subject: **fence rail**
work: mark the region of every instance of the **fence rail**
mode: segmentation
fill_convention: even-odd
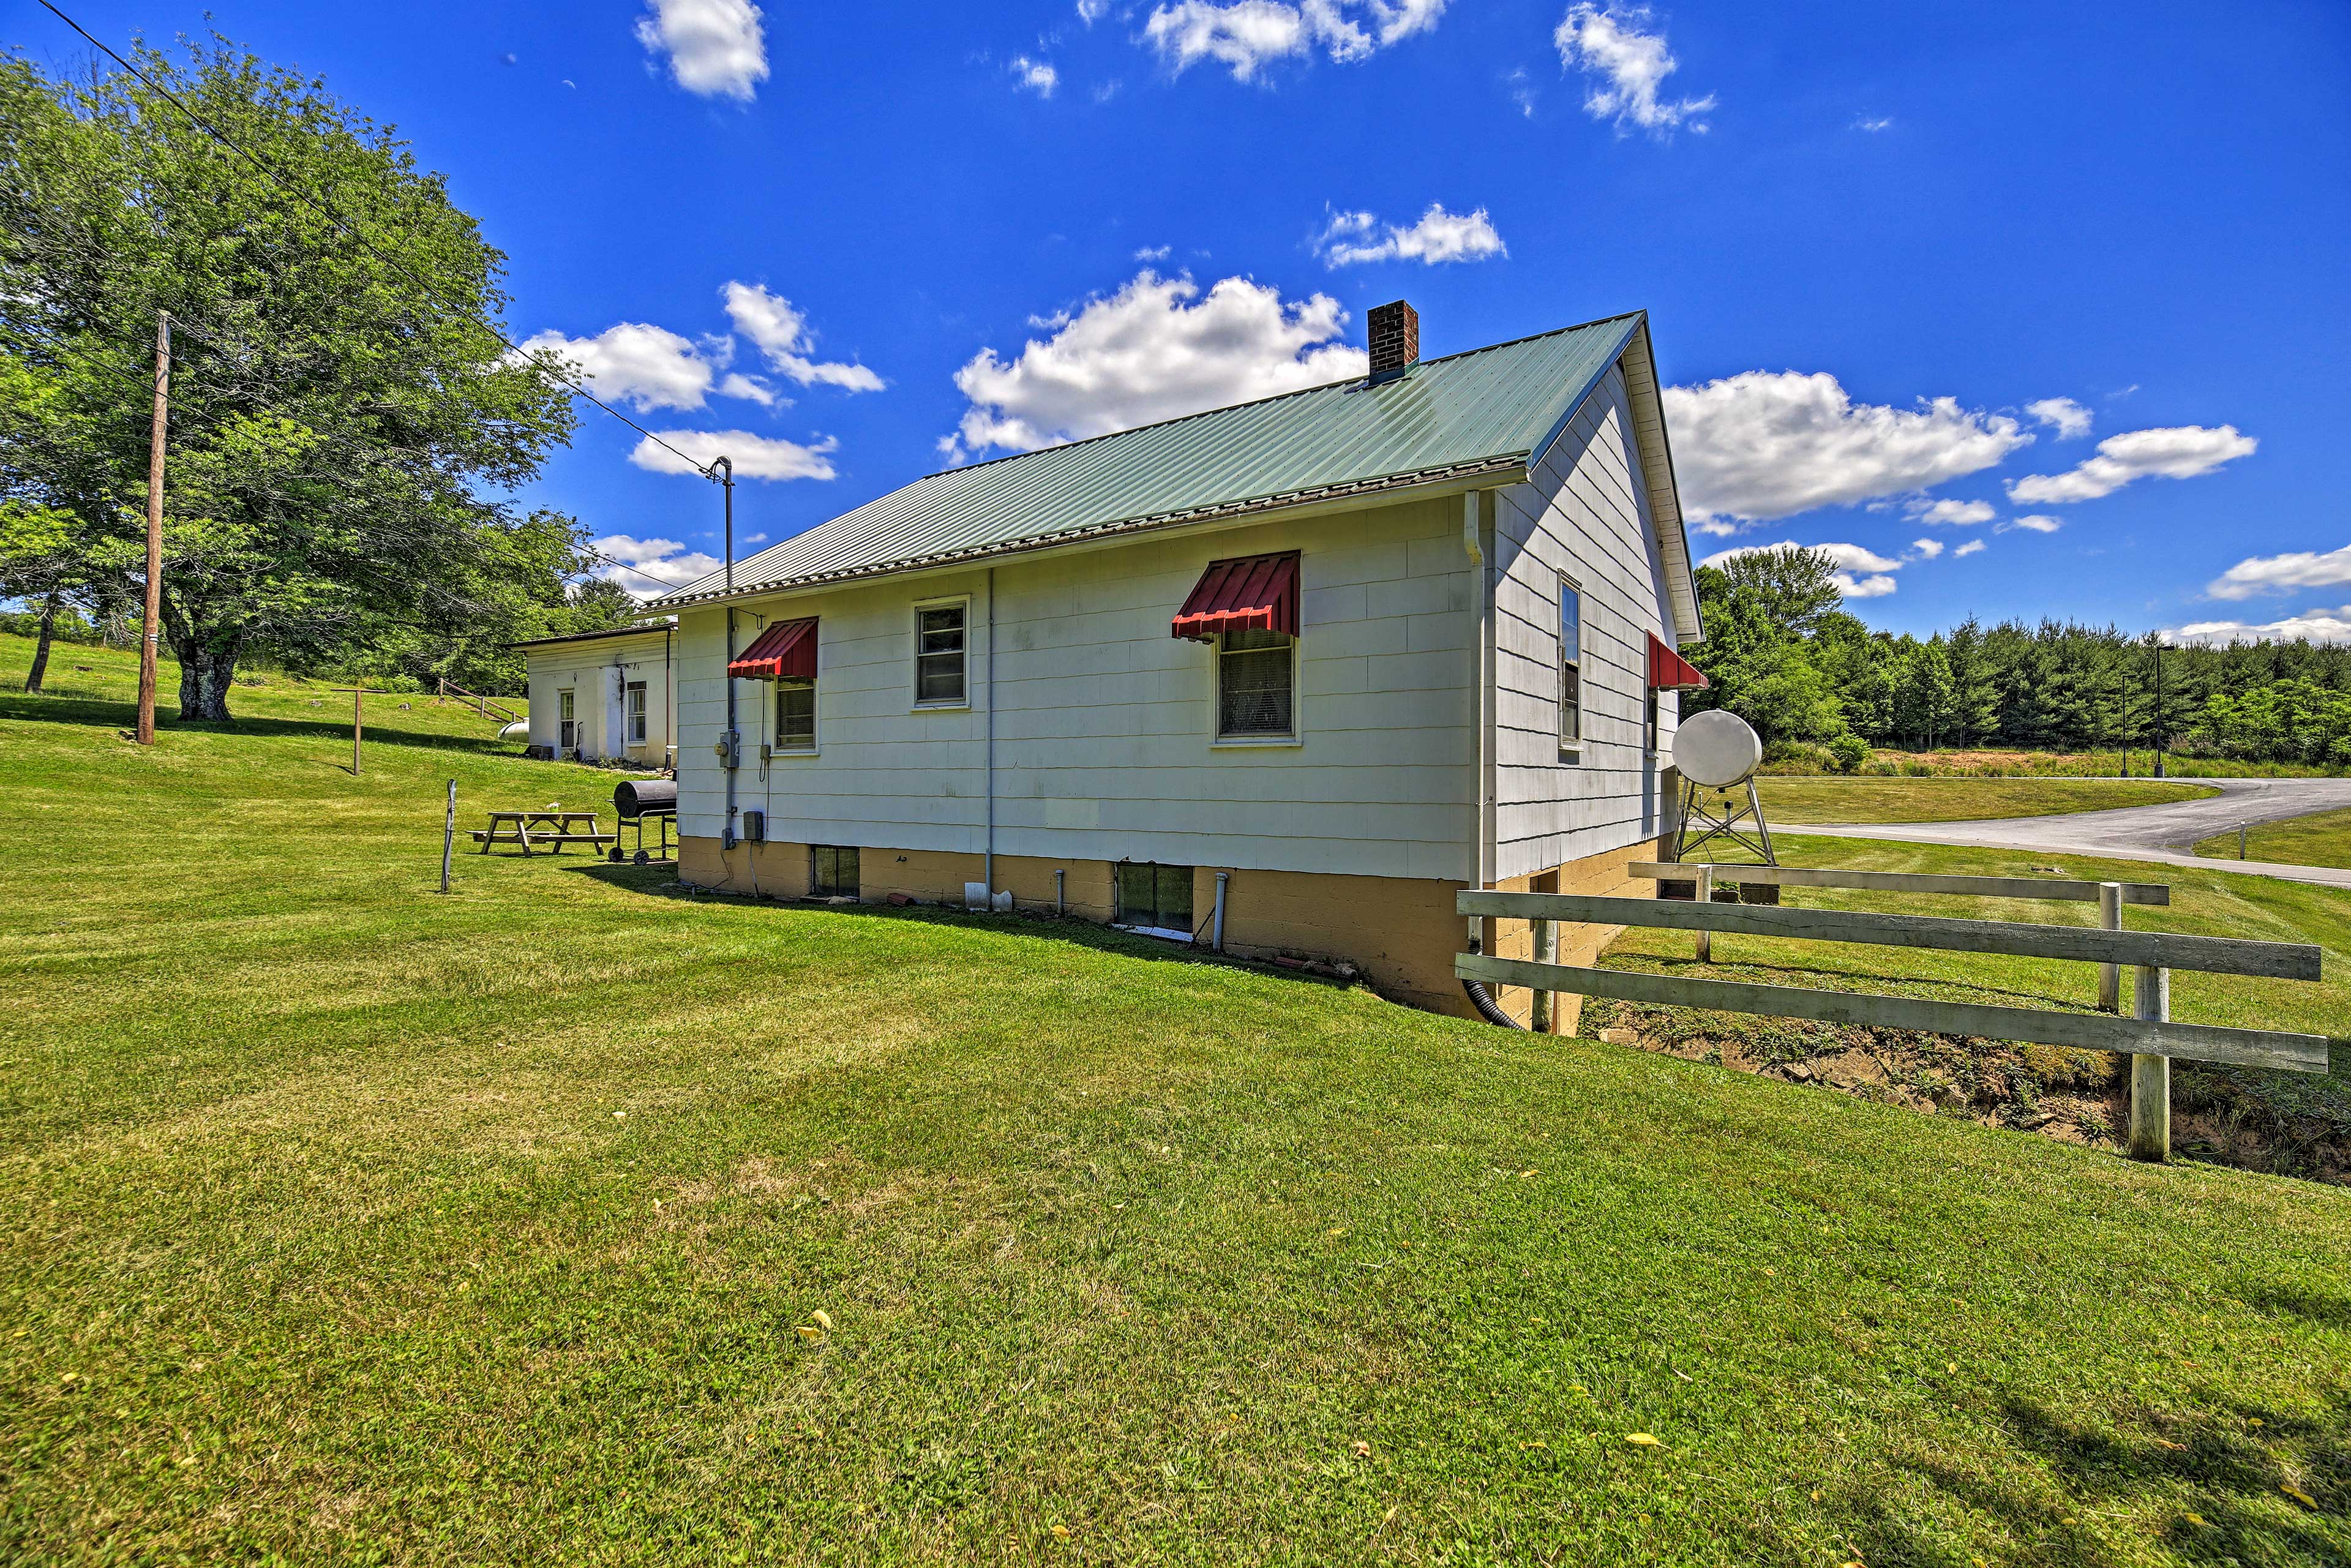
[[[1678,929],[2076,960],[2305,980],[2320,979],[2322,954],[2318,946],[2090,927],[1797,908],[1557,894],[1527,894],[1464,890],[1458,896],[1458,912],[1467,915]]]
[[[1716,882],[2071,902],[2097,902],[2102,883],[2087,880],[1999,877],[1870,872],[1855,870],[1734,864],[1713,864]],[[1627,867],[1628,876],[1651,880],[1688,880],[1706,868],[1704,862],[1634,862]],[[2142,905],[2167,905],[2170,903],[2168,884],[2121,883],[2123,903]]]
[[[1458,978],[1637,1002],[1975,1037],[2321,1073],[2328,1071],[2328,1043],[2325,1037],[2083,1013],[1665,976],[1635,971],[1583,968],[1467,954],[1456,956]]]

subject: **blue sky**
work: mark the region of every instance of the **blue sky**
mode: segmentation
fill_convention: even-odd
[[[1637,308],[1650,310],[1687,506],[1708,516],[1698,552],[1787,540],[1835,546],[1870,622],[1920,632],[1966,616],[2078,617],[2137,628],[2282,626],[2351,641],[2351,466],[2343,435],[2351,327],[2351,6],[2330,3],[2106,6],[1684,4],[1642,7],[1486,0],[1191,0],[806,6],[731,0],[349,5],[210,0],[217,28],[399,128],[509,256],[513,332],[566,350],[642,422],[698,455],[726,445],[750,472],[738,493],[738,540],[781,538],[947,463],[1334,378],[1358,367],[1365,308],[1402,295],[1420,309],[1424,353],[1439,354]],[[666,578],[717,549],[718,496],[705,482],[643,466],[636,433],[587,410],[580,437],[526,498],[563,508]],[[65,7],[110,43],[201,28],[198,5],[80,0]],[[78,58],[76,39],[37,5],[7,0],[8,41],[53,64]]]

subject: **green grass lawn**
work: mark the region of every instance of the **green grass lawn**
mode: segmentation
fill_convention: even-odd
[[[2097,810],[2206,798],[2220,792],[2207,786],[2160,781],[2001,778],[1823,778],[1769,776],[1756,779],[1767,819],[1772,825],[1816,823],[1898,823],[2001,819]]]
[[[2274,863],[2351,868],[2351,810],[2315,813],[2252,826],[2246,832],[2246,858]],[[2231,831],[2199,841],[2194,848],[2195,854],[2225,859],[2237,858],[2239,835]]]
[[[611,774],[497,758],[444,709],[386,715],[354,780],[344,730],[262,687],[239,731],[167,728],[152,752],[127,746],[115,675],[87,698],[0,697],[17,854],[0,866],[0,1199],[14,1215],[0,1257],[0,1558],[22,1563],[1007,1562],[2289,1564],[2351,1554],[2351,1208],[2339,1189],[2210,1166],[2155,1167],[1626,1049],[1436,1019],[1291,976],[1175,959],[1155,943],[1046,923],[682,897],[661,873],[545,859],[461,857],[455,895],[435,894],[444,780],[458,779],[464,810],[607,798]]]

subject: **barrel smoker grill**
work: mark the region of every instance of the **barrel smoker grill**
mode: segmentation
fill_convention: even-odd
[[[676,859],[672,830],[676,816],[677,785],[673,779],[626,779],[614,789],[614,806],[621,822],[635,828],[635,847],[632,854],[616,844],[609,853],[614,864],[628,860],[640,866]],[[657,824],[658,835],[656,845],[649,851],[643,837],[648,821]]]

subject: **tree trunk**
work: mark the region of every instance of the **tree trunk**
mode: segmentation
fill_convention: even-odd
[[[27,694],[37,694],[43,691],[47,665],[49,658],[60,594],[53,589],[45,598],[39,621],[37,646],[25,687]]]
[[[239,649],[234,645],[183,647],[176,650],[181,666],[180,699],[181,719],[227,722],[232,719],[227,705]]]

